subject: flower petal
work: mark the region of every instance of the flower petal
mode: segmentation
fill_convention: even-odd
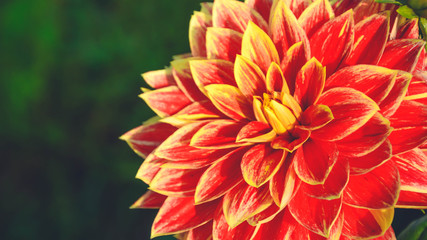
[[[288,93],[289,95],[289,89],[288,87],[285,79],[279,65],[273,62],[267,71],[266,78],[266,87],[268,92],[271,93],[275,92]]]
[[[206,34],[207,28],[212,25],[212,16],[201,12],[194,12],[190,20],[189,29],[189,39],[191,52],[193,56],[198,57],[206,57]]]
[[[380,113],[385,117],[389,117],[394,114],[394,113],[399,107],[404,97],[407,92],[409,84],[411,80],[412,76],[411,74],[405,72],[399,71],[397,77],[396,75],[396,80],[392,88],[386,98],[378,103],[380,107]]]
[[[178,86],[184,93],[187,97],[193,101],[198,101],[206,99],[206,98],[196,85],[196,84],[192,76],[190,67],[189,63],[190,61],[198,59],[199,58],[185,58],[183,59],[178,59],[171,62],[172,70],[173,75],[176,81]]]
[[[186,121],[208,119],[211,118],[220,118],[225,117],[221,112],[217,110],[213,104],[209,101],[207,100],[206,100],[198,102],[194,102],[189,105],[171,117],[176,118]]]
[[[160,171],[161,167],[165,162],[167,160],[158,157],[153,154],[150,154],[144,161],[141,165],[135,177],[135,178],[139,179],[149,185],[156,174]]]
[[[404,99],[406,100],[410,100],[419,102],[424,104],[427,105],[427,71],[422,71],[424,72],[419,72],[415,73],[410,83],[407,94]]]
[[[280,66],[282,70],[284,77],[286,80],[290,95],[293,94],[295,90],[295,85],[297,74],[302,67],[310,58],[310,51],[309,46],[305,44],[301,41],[292,45],[287,51],[283,58]]]
[[[282,150],[276,150],[271,148],[269,143],[262,144],[258,144],[254,146],[247,151],[242,158],[241,167],[242,173],[245,180],[249,185],[253,186],[258,188],[269,180],[279,169],[282,165],[285,159],[287,154]]]
[[[312,137],[324,140],[339,140],[349,135],[354,132],[366,123],[379,109],[378,105],[371,99],[359,91],[349,88],[338,87],[329,90],[323,93],[319,99],[318,104],[327,105],[331,109],[334,119],[324,127],[312,132]]]
[[[267,123],[255,121],[252,121],[247,124],[243,127],[242,128],[238,134],[236,140],[236,142],[251,142],[255,143],[260,142],[267,142],[271,141],[275,136],[276,138],[276,134]]]
[[[388,37],[389,30],[390,12],[384,12],[382,13],[373,15],[361,21],[355,25],[354,29],[355,33],[354,38],[354,45],[349,55],[345,61],[345,65],[368,64],[377,64],[385,48]]]
[[[174,86],[170,86],[143,93],[139,95],[156,114],[161,117],[169,116],[174,114],[192,102],[178,87]]]
[[[353,27],[354,23],[353,18],[353,12],[350,10],[345,13],[337,17],[332,19],[321,27],[320,29],[316,31],[310,39],[310,43],[312,55],[321,62],[323,66],[326,66],[327,76],[331,75],[331,73],[335,72],[339,65],[349,52],[353,42],[354,34]]]
[[[325,237],[329,237],[332,227],[334,223],[338,218],[340,211],[342,203],[341,198],[334,199],[330,200],[319,199],[310,197],[303,192],[299,190],[289,203],[288,207],[290,212],[295,219],[302,225],[306,228],[313,232]]]
[[[366,155],[359,157],[345,157],[348,159],[350,166],[350,175],[362,174],[366,173],[379,166],[391,158],[392,154],[392,147],[390,141],[386,140],[377,148],[373,151]]]
[[[227,222],[222,208],[220,205],[216,211],[214,219],[213,228],[213,240],[219,240],[226,239],[233,240],[246,239],[250,239],[253,234],[256,228],[250,225],[246,222],[246,221],[233,228],[230,227]]]
[[[207,169],[203,174],[200,179],[197,185],[196,191],[194,196],[196,204],[199,204],[204,202],[211,201],[222,196],[239,183],[243,180],[242,175],[240,171],[235,171],[240,167],[241,159],[248,148],[241,148],[234,150],[221,158]]]
[[[245,145],[245,143],[236,143],[236,137],[240,130],[245,124],[241,122],[237,122],[233,120],[226,120],[224,119],[220,120],[214,120],[203,126],[194,134],[189,145],[198,148],[211,148],[215,149],[236,147],[238,146]]]
[[[237,120],[248,119],[254,119],[252,107],[250,102],[248,102],[247,98],[243,95],[239,89],[233,86],[224,84],[212,84],[205,87],[206,92],[214,105],[222,112],[226,115],[233,119]]]
[[[208,223],[203,224],[203,225],[196,228],[191,229],[188,233],[186,240],[207,240],[212,239],[212,235],[213,221],[209,221]]]
[[[153,179],[150,184],[150,189],[159,193],[170,196],[179,197],[193,196],[198,182],[201,176],[206,169],[205,168],[197,169],[177,169],[161,168],[160,170]]]
[[[334,119],[334,117],[329,107],[325,105],[314,105],[310,106],[302,113],[300,123],[301,121],[301,128],[305,129],[314,130],[318,129],[324,126]]]
[[[373,209],[381,209],[393,207],[397,201],[400,189],[400,182],[399,173],[395,163],[392,161],[388,161],[369,172],[361,175],[352,175],[344,191],[343,198],[343,202],[352,206]]]
[[[224,60],[213,59],[211,60],[194,60],[190,61],[190,66],[192,75],[194,79],[195,84],[199,87],[200,91],[206,94],[205,86],[212,84],[225,84],[235,86],[237,86],[234,79],[234,63]]]
[[[229,61],[234,62],[236,55],[241,53],[241,44],[243,35],[239,32],[226,28],[211,27],[207,29],[206,38],[206,43],[207,59],[223,59]]]
[[[407,191],[401,190],[403,191],[400,191],[398,202],[396,203],[396,207],[399,208],[409,208],[411,209],[416,208],[423,209],[427,209],[427,193],[422,193]]]
[[[279,63],[279,56],[275,47],[275,46],[269,36],[253,22],[249,22],[248,26],[243,35],[242,44],[242,51],[241,49],[242,56],[247,58],[254,63],[259,66],[264,73],[266,73],[272,62]]]
[[[303,12],[312,2],[312,0],[286,0],[286,2],[290,9],[295,15],[298,19]]]
[[[226,194],[223,199],[223,211],[227,222],[230,227],[233,228],[237,226],[249,218],[269,207],[273,201],[269,193],[269,189],[266,185],[256,188],[246,184],[245,182],[242,182]]]
[[[246,5],[247,5],[252,9],[254,9],[261,14],[266,21],[270,20],[269,19],[270,13],[273,3],[274,0],[245,0]]]
[[[420,148],[416,148],[401,154],[395,156],[391,159],[396,163],[396,165],[399,171],[401,187],[401,190],[416,192],[427,193],[427,157]]]
[[[419,31],[418,22],[418,18],[412,18],[414,19],[410,19],[398,29],[395,39],[418,39],[419,37]]]
[[[309,46],[307,36],[305,32],[298,23],[297,19],[294,14],[285,2],[286,1],[278,1],[278,2],[272,14],[270,22],[270,32],[272,36],[272,39],[275,45],[279,55],[282,58],[291,46],[298,42],[303,41],[306,46]]]
[[[310,37],[325,23],[334,17],[334,13],[330,4],[328,0],[317,0],[310,4],[302,13],[299,17],[298,21],[303,30],[306,32],[308,37]]]
[[[250,101],[252,101],[254,96],[262,96],[266,91],[265,87],[266,85],[265,80],[265,76],[261,69],[249,59],[243,56],[237,55],[236,60],[234,66],[234,72],[235,78],[237,85],[244,96]]]
[[[350,238],[369,238],[381,236],[388,230],[391,225],[393,219],[394,213],[394,207],[383,209],[370,209],[358,208],[343,204],[342,209],[344,213],[344,226],[342,232],[342,234]]]
[[[400,39],[396,40],[392,40],[387,43],[383,54],[378,64],[379,66],[383,66],[388,68],[401,70],[409,72],[412,72],[415,68],[417,62],[425,43],[423,40],[413,39]]]
[[[237,1],[233,0],[216,0],[213,5],[213,10],[212,14],[213,20],[213,26],[216,27],[229,28],[236,31],[243,33],[245,30],[249,21],[253,22],[266,32],[267,27],[267,23],[259,13],[242,2]]]
[[[158,236],[167,235],[183,232],[202,225],[206,223],[212,219],[216,208],[218,204],[218,201],[214,201],[199,205],[194,205],[194,201],[193,197],[178,198],[172,197],[168,197],[160,209],[155,219],[152,227],[151,236],[153,238]]]
[[[291,164],[292,156],[288,155],[283,166],[279,170],[273,177],[270,181],[269,184],[270,193],[276,205],[280,207],[280,209],[284,209],[294,195],[299,186],[296,182],[297,177],[295,172]]]
[[[312,58],[304,65],[298,73],[296,79],[294,97],[298,102],[303,110],[312,105],[316,103],[324,89],[326,74],[326,69],[316,58]]]
[[[141,75],[144,79],[145,81],[150,87],[158,89],[159,88],[176,85],[176,83],[171,70],[170,68],[166,68],[166,69],[151,71],[144,73]]]
[[[141,196],[130,208],[133,209],[138,209],[143,208],[148,209],[152,208],[157,209],[161,207],[165,200],[166,200],[167,196],[159,194],[153,191],[149,190]]]
[[[294,168],[299,178],[303,181],[309,184],[315,185],[316,184],[323,184],[327,178],[331,170],[337,159],[338,155],[338,151],[334,143],[320,141],[309,139],[296,152],[293,160]]]
[[[393,155],[398,154],[410,150],[419,146],[427,141],[427,126],[411,126],[413,127],[395,128],[389,136],[389,139],[393,147]]]

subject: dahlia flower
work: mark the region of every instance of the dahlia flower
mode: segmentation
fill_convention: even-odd
[[[332,6],[327,0],[248,0],[244,2],[233,0],[217,0],[212,3],[202,3],[201,11],[195,12],[190,21],[189,35],[191,54],[176,56],[167,69],[148,72],[142,75],[145,80],[154,90],[144,89],[141,97],[158,116],[122,136],[136,153],[145,158],[136,176],[149,185],[149,190],[133,204],[132,208],[160,208],[152,227],[152,237],[174,234],[180,239],[396,239],[391,225],[395,208],[427,208],[427,76],[425,58],[424,41],[418,38],[419,30],[416,20],[403,21],[396,13],[394,5],[379,4],[369,0],[357,1],[339,1]]]

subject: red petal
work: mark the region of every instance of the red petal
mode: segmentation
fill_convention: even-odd
[[[175,79],[173,77],[171,69],[161,69],[163,70],[158,70],[146,72],[147,73],[142,74],[142,76],[147,83],[147,84],[153,88],[160,88],[169,86],[176,85]]]
[[[255,121],[252,121],[245,125],[240,131],[237,136],[236,141],[237,142],[267,142],[269,141],[277,135],[274,131],[272,134],[272,130],[271,128],[267,123]]]
[[[352,175],[344,191],[343,200],[346,204],[358,207],[373,209],[380,209],[393,207],[397,200],[400,188],[400,184],[399,173],[396,166],[393,161],[388,161],[369,172],[361,175]]]
[[[236,137],[240,130],[245,124],[241,122],[237,122],[233,120],[214,120],[203,126],[194,134],[189,145],[198,148],[212,148],[216,149],[225,148],[229,148],[243,145],[246,143],[236,143]]]
[[[281,67],[283,71],[284,79],[285,77],[289,90],[290,94],[294,94],[296,78],[297,74],[301,68],[310,58],[310,50],[308,46],[302,42],[298,42],[291,46],[287,51],[281,62]]]
[[[167,196],[159,194],[153,191],[149,190],[144,194],[130,207],[131,209],[148,208],[152,208],[156,209],[161,207],[165,200],[166,200]]]
[[[312,185],[302,182],[299,190],[300,191],[311,197],[323,199],[332,199],[339,198],[347,183],[349,179],[349,167],[347,161],[338,161],[333,167],[324,184]]]
[[[410,150],[419,146],[427,141],[427,126],[416,126],[414,127],[395,128],[390,135],[389,139],[393,147],[393,155],[401,153]]]
[[[209,221],[209,222],[203,225],[196,228],[191,229],[188,233],[186,240],[207,240],[212,239],[212,235],[213,221]]]
[[[396,203],[396,207],[401,208],[411,208],[427,209],[427,193],[422,193],[407,191],[401,190],[403,191],[400,191],[398,202]]]
[[[312,139],[308,139],[296,152],[295,156],[293,160],[294,168],[298,176],[301,180],[305,182],[313,185],[318,184],[323,184],[327,178],[332,168],[336,161],[338,156],[338,152],[334,143],[319,141],[315,141]]]
[[[194,201],[193,197],[180,198],[168,197],[160,209],[153,223],[151,237],[153,238],[158,236],[167,235],[183,232],[202,225],[206,223],[212,219],[216,208],[218,204],[218,201],[209,202],[205,204],[198,205],[194,205]]]
[[[226,194],[223,199],[223,211],[228,224],[232,228],[237,226],[249,218],[269,207],[273,201],[269,193],[269,188],[265,185],[259,188],[256,188],[248,185],[244,182],[242,182]]]
[[[139,95],[155,113],[161,117],[169,116],[174,114],[192,102],[178,87],[174,86],[170,86],[159,89],[143,93]]]
[[[250,60],[242,56],[238,55],[235,62],[234,68],[234,72],[235,78],[237,85],[244,96],[246,96],[249,101],[252,101],[254,96],[262,96],[266,91],[265,87],[266,85],[265,80],[265,76],[261,69],[255,64]]]
[[[359,91],[349,88],[342,88],[340,87],[331,89],[323,93],[319,99],[318,104],[328,105],[332,112],[334,119],[324,127],[312,132],[312,137],[327,140],[339,140],[349,135],[354,132],[366,123],[379,109],[378,105],[368,97]]]
[[[343,0],[341,1],[337,1],[333,6],[334,11],[337,16],[340,15],[349,9],[354,8],[360,3],[360,1],[348,0]]]
[[[396,77],[398,72],[396,71],[381,67],[369,65],[355,65],[357,66],[352,66],[341,69],[337,72],[330,76],[327,80],[325,89],[329,89],[337,87],[349,87],[362,92],[375,101],[379,103],[385,99],[390,92],[396,81]]]
[[[172,196],[180,197],[187,196],[193,196],[198,182],[200,178],[205,171],[205,168],[199,169],[175,169],[161,168],[160,170],[153,179],[150,184],[150,189],[165,195]]]
[[[279,65],[275,63],[272,63],[267,71],[266,78],[266,84],[267,90],[269,93],[278,92],[284,92],[289,93],[289,90]]]
[[[233,86],[224,84],[212,84],[205,87],[208,95],[214,105],[222,112],[226,115],[233,119],[237,120],[248,119],[254,119],[253,111],[251,102],[248,102],[247,98],[243,95],[239,89]]]
[[[264,19],[268,22],[269,20],[270,13],[273,3],[274,0],[246,0],[245,2],[250,8],[254,9],[262,15]]]
[[[396,35],[396,39],[418,39],[419,37],[419,31],[418,22],[418,18],[415,18],[407,20],[407,22],[399,28]]]
[[[348,159],[350,166],[350,174],[352,175],[359,174],[363,174],[368,172],[380,165],[391,158],[392,154],[392,147],[390,141],[386,139],[386,141],[373,151],[368,154],[361,157],[345,157]]]
[[[342,154],[347,156],[358,157],[365,155],[373,151],[381,145],[385,141],[392,131],[392,128],[390,128],[390,121],[382,116],[381,114],[377,113],[365,124],[356,131],[343,139],[336,142],[341,155]]]
[[[221,118],[225,117],[221,112],[217,110],[213,104],[209,101],[205,100],[206,101],[194,102],[183,109],[174,115],[173,114],[173,118],[178,118],[182,120],[199,120],[211,118]]]
[[[156,174],[160,171],[161,167],[165,162],[167,160],[160,158],[159,158],[153,154],[150,154],[141,165],[135,177],[138,179],[142,180],[144,182],[149,185]]]
[[[234,64],[231,62],[223,60],[214,59],[212,60],[196,60],[190,61],[190,66],[192,75],[196,84],[200,89],[201,91],[205,93],[204,86],[212,84],[226,84],[230,85],[237,86],[234,79]]]
[[[411,100],[419,102],[424,104],[427,105],[427,71],[422,71],[424,72],[419,72],[415,73],[410,83],[408,90],[407,95],[404,100]]]
[[[120,139],[125,140],[134,151],[141,156],[145,157],[149,154],[167,138],[173,133],[174,133],[177,128],[171,125],[164,123],[159,122],[153,124],[140,126],[129,131],[121,136]]]
[[[394,213],[394,209],[393,207],[386,209],[368,209],[352,207],[343,203],[342,210],[344,213],[344,226],[342,232],[343,235],[350,238],[369,238],[381,236],[388,230],[391,225],[393,219]]]
[[[406,152],[395,156],[392,158],[396,165],[399,171],[401,187],[401,190],[416,192],[420,192],[427,193],[427,156],[418,148],[414,149]]]
[[[250,185],[258,188],[269,180],[279,169],[282,165],[287,154],[282,150],[276,150],[271,148],[269,143],[265,143],[263,144],[258,144],[249,149],[245,154],[242,159],[241,168],[245,181]]]
[[[310,197],[301,191],[298,191],[294,197],[289,204],[289,210],[293,217],[302,225],[306,228],[313,232],[325,237],[329,236],[331,232],[332,226],[338,218],[340,211],[342,203],[341,198],[330,200],[319,199]]]
[[[211,16],[206,14],[202,12],[195,12],[192,16],[190,21],[189,30],[189,39],[191,52],[194,57],[206,57],[206,32],[208,27],[212,25],[212,20]]]
[[[289,202],[298,188],[300,186],[295,183],[297,178],[295,172],[291,166],[292,156],[288,155],[287,159],[286,159],[284,164],[269,182],[270,193],[276,205],[283,209]]]
[[[415,68],[417,62],[425,43],[423,40],[413,39],[401,39],[389,41],[386,45],[384,52],[378,64],[379,66],[383,66],[388,68],[401,70],[409,72],[412,72]]]
[[[300,16],[303,12],[312,2],[311,0],[288,0],[286,1],[291,11],[295,14],[296,18],[300,17]]]
[[[241,53],[241,44],[243,35],[239,32],[226,28],[217,28],[211,27],[207,29],[206,38],[206,45],[207,55],[208,59],[223,59],[229,61],[234,62],[236,55]]]
[[[323,0],[319,1],[315,1],[305,9],[299,17],[298,21],[302,28],[307,34],[308,37],[311,37],[321,26],[334,17],[334,13],[330,4],[329,1]]]
[[[278,136],[271,142],[271,146],[276,149],[283,149],[289,152],[293,152],[301,146],[309,139],[310,135],[310,130],[308,130],[301,128],[297,126],[292,132],[292,136],[290,135],[284,135]]]
[[[373,15],[356,24],[354,28],[355,33],[354,38],[354,45],[345,63],[346,65],[367,64],[377,64],[385,48],[388,38],[389,28],[389,12],[383,12],[385,13],[377,14]]]
[[[246,221],[233,228],[230,227],[227,222],[222,208],[223,207],[219,206],[215,214],[213,226],[213,239],[218,239],[237,240],[250,239],[253,234],[256,228],[250,225],[246,222]]]
[[[257,65],[266,73],[272,62],[279,63],[279,56],[275,47],[272,41],[268,35],[255,24],[250,21],[243,35],[242,44],[242,51],[241,49],[242,56],[247,58]]]
[[[392,227],[388,227],[390,228],[384,233],[385,234],[381,236],[376,238],[370,239],[373,240],[396,240],[396,237]]]
[[[309,46],[307,36],[306,34],[299,24],[294,14],[285,2],[286,1],[279,1],[276,6],[272,14],[270,22],[270,32],[272,36],[273,41],[276,46],[279,56],[282,58],[291,46],[298,42],[303,41],[306,46]]]
[[[299,102],[303,110],[312,105],[316,103],[324,89],[326,74],[326,69],[314,58],[312,58],[304,65],[298,73],[296,78],[294,98]]]
[[[248,219],[247,221],[250,225],[254,226],[267,222],[271,221],[282,209],[281,209],[275,204],[271,204],[270,207]]]
[[[325,24],[317,31],[313,35],[310,39],[310,43],[312,54],[315,57],[321,62],[323,66],[326,66],[327,76],[331,75],[338,67],[342,60],[346,57],[352,46],[354,35],[353,27],[354,23],[353,18],[352,11],[347,11],[347,12],[331,20]]]
[[[198,101],[206,99],[206,98],[196,85],[196,84],[192,76],[190,67],[189,62],[199,58],[186,58],[184,59],[178,59],[171,62],[172,69],[173,75],[176,81],[179,88],[184,92],[187,97],[193,101]]]
[[[409,83],[410,83],[412,77],[411,74],[404,72],[399,72],[396,78],[395,84],[393,86],[387,97],[378,104],[380,107],[380,113],[385,117],[389,117],[394,114],[395,111],[397,110],[401,103],[407,91]]]
[[[324,126],[334,119],[333,115],[329,107],[325,105],[312,105],[305,110],[301,116],[301,127],[305,129],[313,130],[318,129]]]
[[[400,128],[419,126],[427,126],[427,105],[426,105],[413,101],[404,100],[400,105],[396,112],[390,117],[391,126],[397,129]]]
[[[212,15],[213,19],[213,26],[216,27],[229,28],[243,33],[245,30],[249,21],[253,22],[266,32],[267,27],[267,23],[259,13],[242,2],[237,1],[221,0],[215,0],[213,7],[213,11]]]
[[[223,195],[243,180],[242,176],[241,171],[236,171],[236,169],[239,169],[242,157],[247,150],[247,148],[239,148],[229,153],[221,158],[215,163],[206,170],[201,177],[197,185],[195,196],[195,202],[198,204],[204,202],[211,201]]]

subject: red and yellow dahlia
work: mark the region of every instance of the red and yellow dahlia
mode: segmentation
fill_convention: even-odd
[[[146,158],[136,176],[149,185],[149,190],[134,204],[133,208],[160,208],[152,228],[152,237],[173,234],[182,239],[396,239],[391,225],[395,208],[427,208],[427,76],[425,58],[424,41],[418,38],[418,20],[404,21],[394,12],[394,6],[379,4],[370,0],[356,1],[339,1],[332,6],[327,0],[248,0],[244,2],[233,0],[217,0],[213,3],[203,3],[201,12],[195,12],[190,22],[189,34],[191,54],[177,56],[169,68],[145,73],[143,77],[154,90],[143,89],[141,96],[158,116],[145,124],[130,131],[122,136],[138,154]]]

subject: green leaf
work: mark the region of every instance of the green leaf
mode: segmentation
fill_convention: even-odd
[[[387,3],[391,4],[402,5],[402,2],[401,1],[393,0],[375,0],[375,2],[380,3]]]
[[[401,240],[419,240],[426,239],[427,235],[427,215],[425,215],[425,216],[413,222],[403,231],[399,234],[398,239]]]
[[[424,39],[426,39],[427,29],[427,19],[422,17],[420,17],[420,19],[419,26],[422,33]]]
[[[416,13],[411,8],[406,5],[402,5],[404,6],[400,6],[396,11],[401,15],[404,17],[409,19],[416,18],[418,17]]]

